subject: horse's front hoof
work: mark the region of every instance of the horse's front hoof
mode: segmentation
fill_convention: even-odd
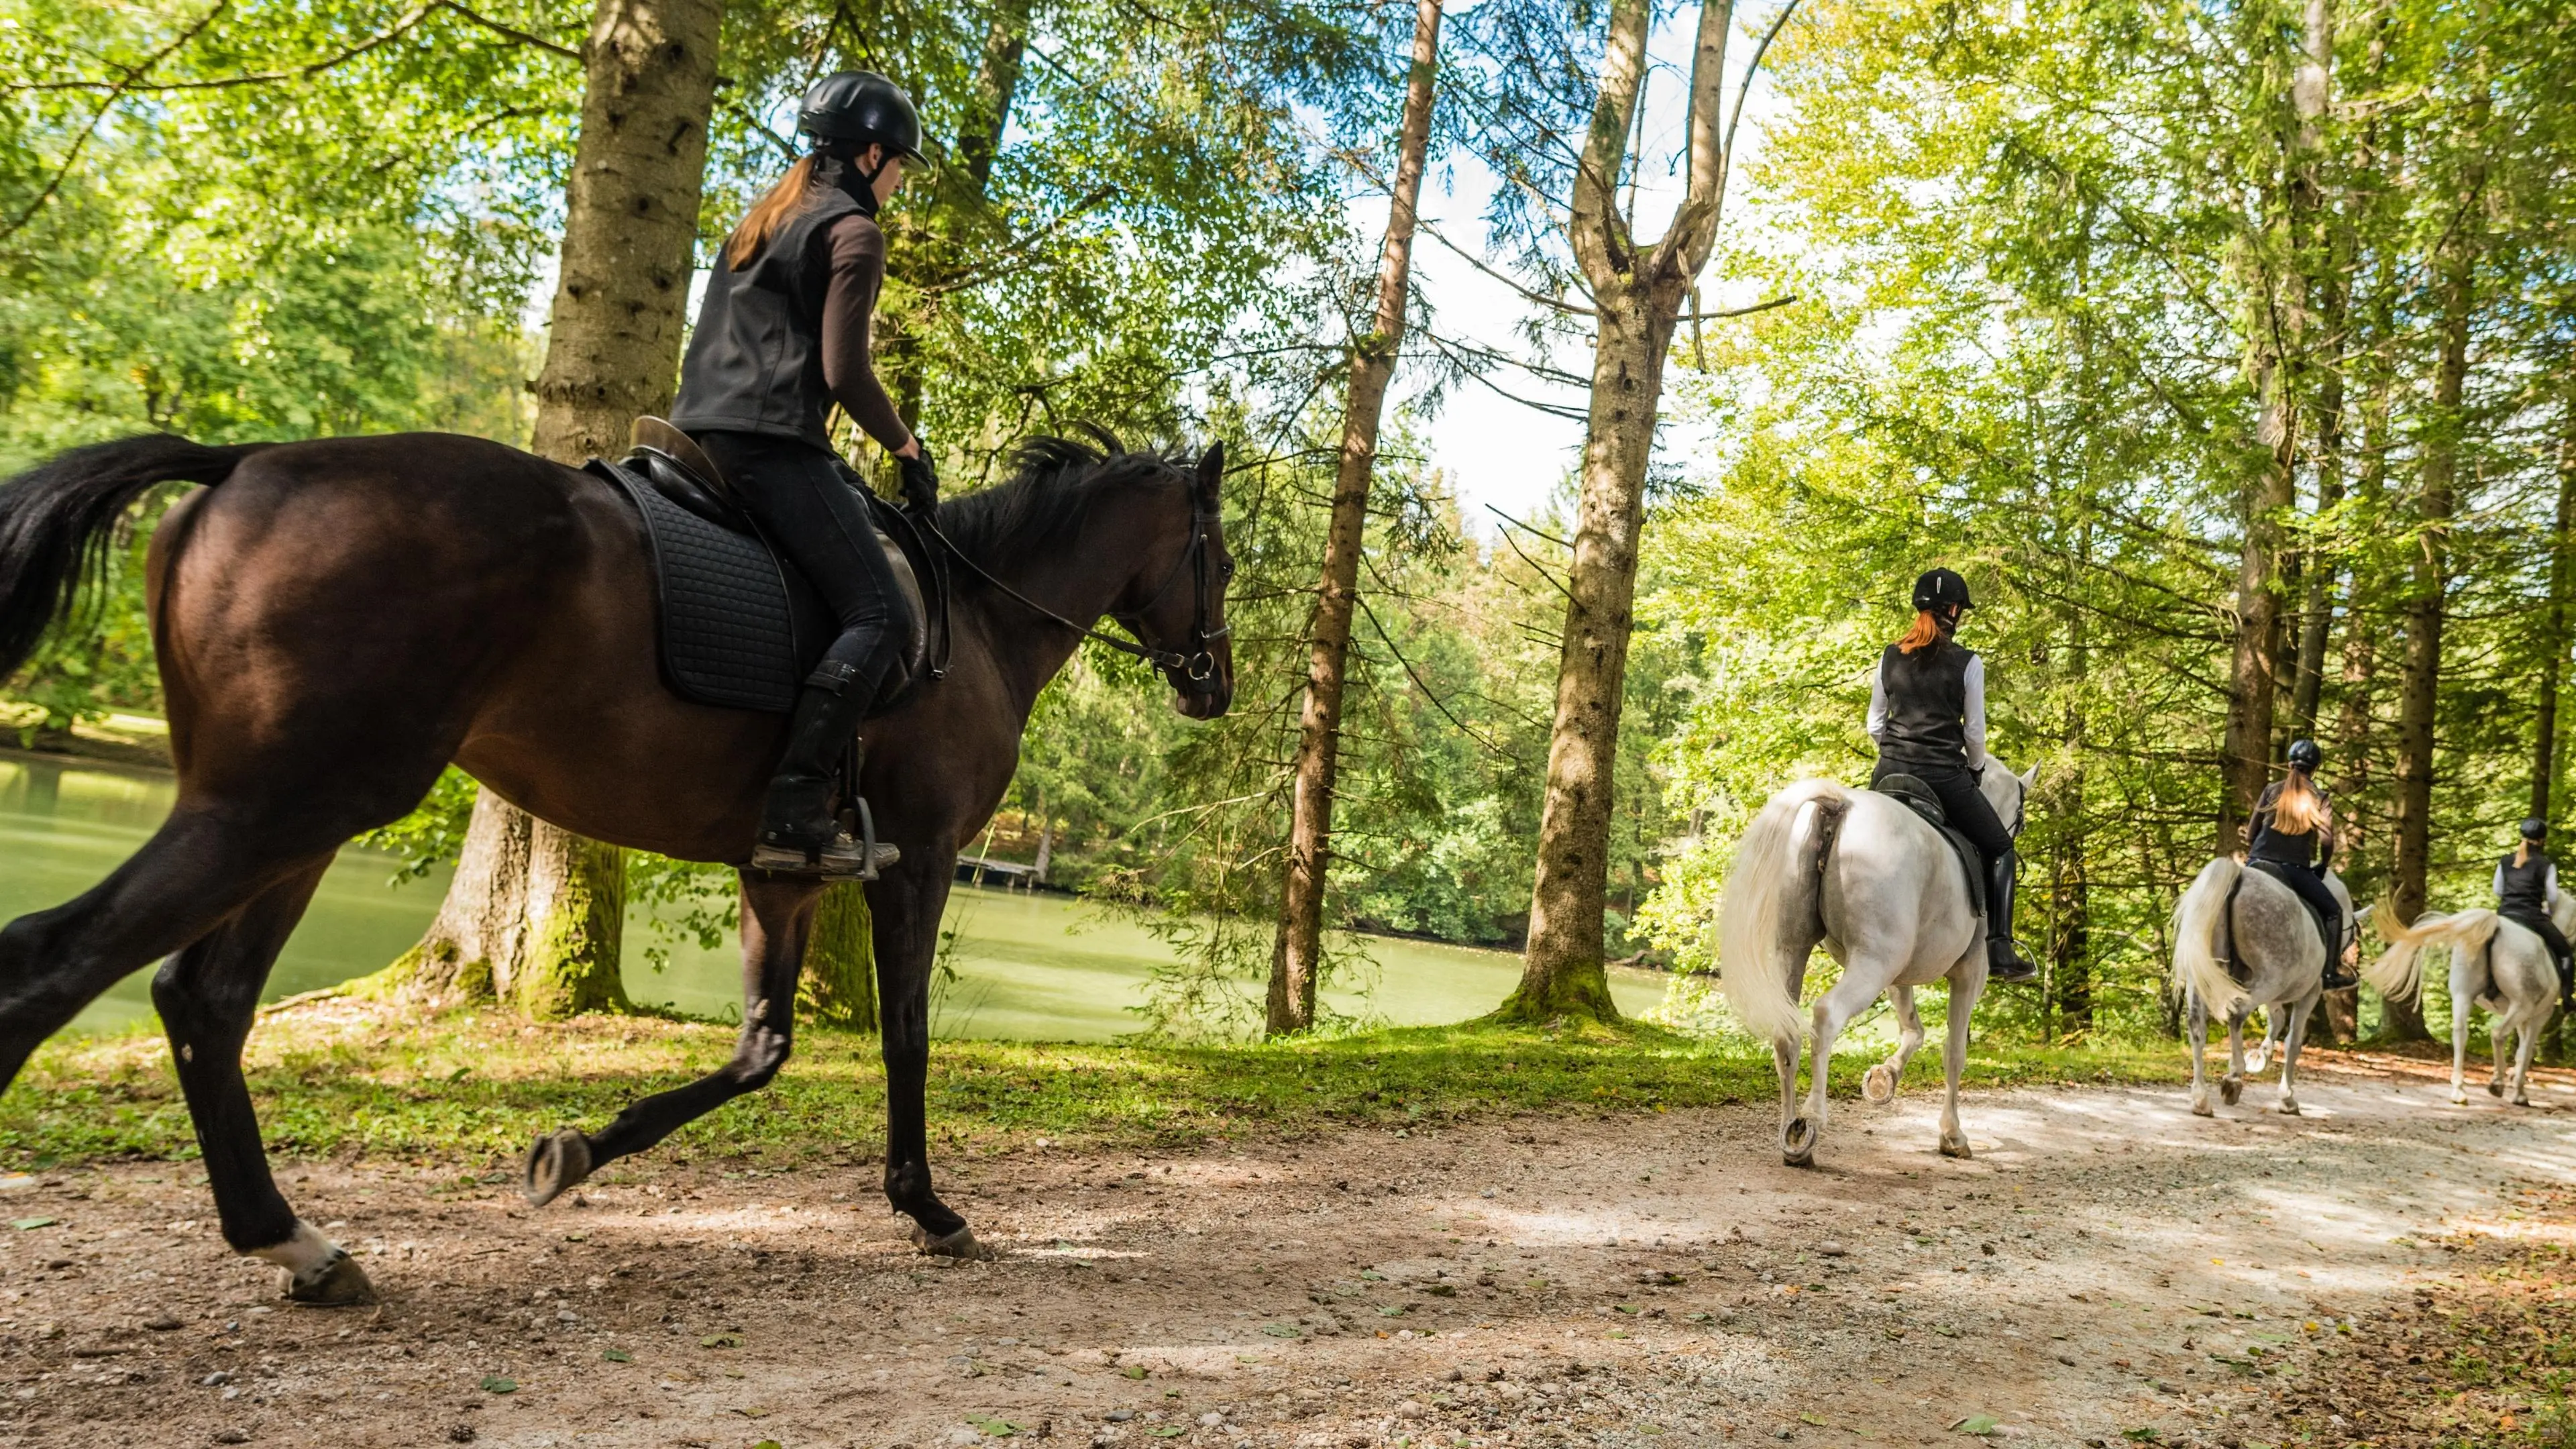
[[[1973,1157],[1971,1145],[1963,1133],[1943,1132],[1939,1148],[1941,1154],[1946,1157],[1965,1160]]]
[[[2204,1097],[2193,1099],[2191,1106],[2192,1115],[2205,1118],[2215,1117],[2213,1105]]]
[[[2464,1090],[2455,1090],[2451,1099],[2454,1105],[2467,1105],[2469,1099]]]
[[[1806,1118],[1794,1119],[1783,1131],[1782,1144],[1784,1163],[1797,1167],[1811,1167],[1817,1138],[1815,1130]]]
[[[950,1234],[936,1237],[917,1225],[911,1231],[910,1238],[918,1253],[925,1256],[945,1257],[968,1261],[992,1261],[999,1256],[997,1252],[976,1239],[969,1226],[963,1225]]]
[[[2533,1105],[2527,1094],[2517,1094],[2512,1100],[2512,1105],[2519,1107],[2529,1107]]]
[[[2280,1101],[2277,1107],[2279,1114],[2293,1117],[2302,1115],[2301,1107],[2294,1099],[2285,1098]]]
[[[284,1277],[283,1296],[293,1304],[319,1307],[345,1307],[374,1305],[379,1299],[370,1281],[352,1257],[342,1254],[324,1268],[309,1282],[299,1280],[290,1272]]]
[[[2243,1086],[2241,1080],[2233,1079],[2224,1079],[2219,1083],[2221,1100],[2225,1105],[2234,1106],[2240,1102]]]
[[[1895,1072],[1884,1063],[1870,1068],[1865,1075],[1862,1089],[1864,1099],[1871,1104],[1882,1105],[1892,1102],[1897,1094],[1897,1078]]]
[[[2490,1096],[2501,1098],[2504,1094],[2504,1089],[2502,1083],[2492,1082],[2487,1085],[2486,1090]]]
[[[531,1206],[543,1206],[586,1179],[594,1167],[588,1138],[577,1129],[565,1128],[532,1144],[523,1166],[523,1193]]]

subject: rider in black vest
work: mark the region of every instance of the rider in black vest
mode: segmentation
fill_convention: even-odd
[[[2330,806],[2324,790],[2313,783],[2312,775],[2322,762],[2322,751],[2312,740],[2293,740],[2287,753],[2288,773],[2283,780],[2270,783],[2259,798],[2250,825],[2247,860],[2265,865],[2318,913],[2327,948],[2323,982],[2325,989],[2341,989],[2357,983],[2343,963],[2345,928],[2341,905],[2323,881],[2334,851]]]
[[[920,157],[921,126],[911,101],[894,82],[867,72],[838,72],[817,82],[804,96],[799,128],[813,138],[813,150],[754,206],[717,255],[685,361],[671,421],[702,444],[768,537],[827,599],[842,630],[804,684],[768,794],[750,864],[758,868],[866,875],[894,859],[893,846],[880,846],[872,863],[830,813],[835,769],[894,660],[906,613],[856,476],[833,450],[828,414],[835,405],[900,462],[906,502],[917,511],[936,507],[937,474],[873,373],[868,322],[885,274],[885,243],[875,215],[901,184],[904,162]]]
[[[2576,972],[2571,972],[2570,944],[2550,914],[2559,897],[2555,864],[2541,847],[2546,835],[2546,822],[2536,817],[2523,820],[2520,828],[2521,842],[2516,851],[2502,858],[2495,874],[2494,886],[2499,902],[2499,914],[2539,935],[2549,950],[2559,976],[2562,1011],[2575,1011]]]
[[[2037,968],[2020,951],[2011,934],[2018,861],[2013,836],[1978,788],[1978,777],[1987,766],[1983,661],[1953,640],[1961,613],[1972,606],[1965,579],[1949,569],[1934,569],[1917,580],[1912,598],[1919,615],[1909,634],[1885,650],[1875,675],[1867,729],[1880,750],[1874,778],[1898,772],[1921,778],[1941,800],[1949,822],[1969,838],[1983,857],[1987,874],[1989,981],[2011,983],[2036,980]]]

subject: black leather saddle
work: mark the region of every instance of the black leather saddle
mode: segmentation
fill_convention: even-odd
[[[615,462],[592,458],[584,468],[619,487],[643,516],[656,582],[662,669],[668,687],[685,699],[714,706],[784,713],[792,710],[800,687],[838,632],[838,623],[813,585],[769,543],[734,497],[710,459],[684,434],[663,420],[643,417],[636,422],[631,452]],[[916,533],[892,506],[863,489],[909,617],[900,658],[868,713],[890,709],[932,672],[930,609],[919,580],[938,577]]]
[[[1898,800],[1927,822],[1948,841],[1958,857],[1967,881],[1972,915],[1984,916],[1986,909],[1986,885],[1983,858],[1968,837],[1947,823],[1946,810],[1938,796],[1922,778],[1903,772],[1891,771],[1873,776],[1871,790]]]

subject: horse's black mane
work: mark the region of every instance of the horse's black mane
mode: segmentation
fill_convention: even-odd
[[[985,567],[1007,568],[1025,551],[1042,545],[1079,523],[1094,499],[1105,490],[1157,474],[1170,474],[1176,482],[1188,478],[1179,456],[1151,450],[1130,450],[1106,430],[1092,430],[1098,444],[1061,437],[1035,436],[1024,440],[1016,450],[1014,475],[1000,484],[942,502],[938,514],[939,529],[966,555]]]

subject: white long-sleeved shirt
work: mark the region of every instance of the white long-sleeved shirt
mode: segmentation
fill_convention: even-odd
[[[1965,705],[1964,713],[1965,759],[1971,770],[1982,770],[1988,758],[1985,746],[1987,729],[1982,656],[1971,656],[1963,674]],[[1881,670],[1874,668],[1872,674],[1872,690],[1865,728],[1874,742],[1882,740],[1887,718],[1887,706]]]
[[[2554,913],[2558,906],[2560,897],[2556,865],[2553,860],[2546,869],[2544,876],[2544,910]],[[2504,889],[2504,866],[2500,861],[2493,878],[2492,889],[2500,898]]]

